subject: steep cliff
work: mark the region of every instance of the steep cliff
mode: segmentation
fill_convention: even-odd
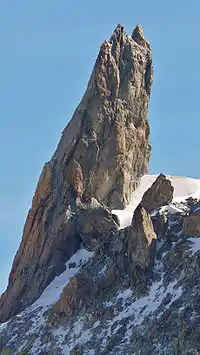
[[[85,240],[78,228],[80,210],[94,209],[94,215],[96,208],[103,208],[107,216],[101,215],[107,230],[117,230],[117,225],[108,209],[123,208],[127,205],[140,177],[148,171],[148,164],[150,155],[149,136],[150,131],[147,118],[148,112],[148,104],[152,82],[152,60],[149,42],[144,39],[144,35],[141,27],[137,25],[131,36],[126,35],[123,26],[118,25],[109,41],[105,41],[102,45],[91,75],[87,89],[70,122],[64,130],[56,151],[52,158],[43,168],[24,228],[22,240],[18,251],[14,259],[7,289],[0,299],[0,323],[24,309],[39,297],[48,284],[65,269],[65,263],[78,249]],[[90,248],[95,247],[95,240]],[[110,222],[105,222],[108,217]]]

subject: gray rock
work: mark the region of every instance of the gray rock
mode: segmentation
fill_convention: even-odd
[[[90,250],[95,250],[100,243],[105,240],[108,235],[112,232],[116,232],[118,229],[118,225],[113,218],[113,215],[107,210],[100,206],[98,208],[94,208],[90,207],[80,209],[77,214],[74,221],[76,230],[76,235],[80,235],[82,241],[85,247]]]

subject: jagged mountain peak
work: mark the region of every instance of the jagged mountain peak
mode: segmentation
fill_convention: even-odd
[[[125,30],[123,25],[122,24],[118,24],[115,29],[112,36],[118,36],[120,34],[125,34]]]
[[[141,44],[143,44],[145,40],[144,33],[144,31],[141,25],[139,24],[138,23],[132,33],[132,38],[137,42]]]
[[[13,263],[8,286],[0,301],[0,322],[7,322],[0,325],[0,355],[102,355],[113,354],[198,355],[200,351],[199,336],[200,252],[200,180],[180,177],[173,177],[162,174],[153,176],[147,175],[150,152],[149,140],[148,105],[152,82],[152,62],[150,44],[145,39],[142,27],[137,25],[131,36],[126,35],[123,25],[118,25],[110,39],[103,42],[96,61],[85,93],[71,120],[66,127],[52,159],[44,165],[26,221],[21,244]]]
[[[140,43],[141,44],[146,42],[145,40],[144,31],[143,27],[139,24],[137,24],[135,28],[133,30],[131,38],[136,42]],[[125,38],[130,41],[130,36],[126,34],[124,26],[122,24],[118,24],[114,31],[112,36],[111,39],[116,38],[119,42],[120,40],[121,39],[125,39]]]
[[[117,26],[110,40],[104,42],[101,47],[96,61],[85,93],[72,118],[64,130],[57,148],[51,160],[45,164],[40,177],[25,224],[21,243],[13,262],[7,289],[1,297],[0,302],[0,322],[4,321],[23,310],[37,299],[48,285],[65,269],[65,263],[80,247],[84,242],[94,248],[105,234],[102,225],[108,231],[111,227],[116,229],[116,223],[111,214],[111,208],[123,208],[128,205],[133,191],[142,175],[148,172],[148,165],[150,154],[150,148],[149,141],[150,129],[148,121],[148,105],[153,75],[151,49],[146,45],[138,45],[130,36],[126,36],[122,26]],[[90,231],[85,227],[85,232],[81,231],[84,216],[90,213],[96,227]],[[87,233],[92,237],[92,243],[86,237]],[[101,223],[98,223],[97,210],[99,214]],[[95,230],[95,239],[91,235]]]

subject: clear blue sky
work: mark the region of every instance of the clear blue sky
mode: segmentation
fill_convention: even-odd
[[[12,260],[20,241],[24,223],[42,166],[51,156],[56,147],[62,130],[67,123],[83,94],[97,54],[102,41],[109,38],[118,23],[122,23],[129,34],[138,22],[143,25],[147,39],[151,40],[155,74],[149,116],[151,128],[152,157],[150,167],[150,173],[166,172],[167,174],[200,177],[200,168],[199,164],[200,144],[199,134],[200,130],[199,110],[200,94],[200,71],[199,67],[200,57],[200,0],[182,1],[166,1],[154,0],[132,1],[105,0],[97,1],[87,0],[83,1],[49,0],[0,0],[0,46],[1,50],[0,65],[0,159],[1,163],[0,186],[0,293],[6,284],[8,273]]]

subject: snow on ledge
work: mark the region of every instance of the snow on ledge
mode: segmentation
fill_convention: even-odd
[[[158,176],[159,175],[144,175],[141,179],[140,183],[137,189],[133,193],[130,204],[126,209],[122,210],[113,210],[112,213],[116,214],[120,221],[120,228],[122,229],[131,224],[133,214],[136,208],[141,201],[143,196],[144,192],[149,189]],[[166,175],[167,178],[170,179],[172,184],[174,188],[174,197],[173,202],[180,202],[185,200],[190,197],[196,198],[200,199],[200,179],[196,179],[187,177],[175,176],[170,176]],[[171,205],[171,210],[169,209],[170,214],[174,208],[173,209]],[[173,211],[173,213],[175,212],[177,211]]]
[[[88,251],[85,249],[79,249],[68,261],[66,264],[66,270],[60,275],[55,278],[52,282],[44,291],[40,297],[31,307],[35,308],[38,307],[47,307],[55,303],[59,298],[61,294],[63,289],[68,283],[71,277],[73,277],[79,270],[81,266],[87,262],[89,258],[93,255],[93,253]],[[69,268],[70,264],[75,264],[75,267],[70,267]]]

